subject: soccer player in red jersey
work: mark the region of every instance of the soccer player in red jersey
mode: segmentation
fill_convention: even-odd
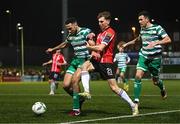
[[[95,52],[92,52],[92,57],[90,61],[86,61],[83,65],[82,67],[81,78],[82,83],[84,88],[84,92],[83,93],[79,93],[79,95],[89,98],[90,98],[89,88],[89,84],[90,76],[88,71],[92,71],[93,70],[98,71],[101,75],[103,79],[107,80],[110,87],[112,91],[122,98],[127,102],[128,102],[132,109],[132,114],[135,116],[139,114],[138,109],[126,92],[117,85],[115,78],[115,68],[113,63],[113,59],[114,55],[113,54],[115,42],[115,38],[116,34],[114,30],[110,27],[111,14],[107,11],[102,11],[104,12],[100,12],[97,17],[101,31],[97,36],[96,45],[94,46],[87,45],[87,47],[90,51],[91,50]]]
[[[60,77],[61,67],[62,65],[66,65],[67,63],[63,55],[64,54],[61,54],[60,50],[56,50],[56,54],[55,52],[52,56],[52,59],[47,62],[43,63],[42,65],[44,66],[50,64],[52,64],[51,68],[51,72],[49,76],[50,91],[49,95],[54,95],[55,93],[55,89],[59,88],[58,87],[58,82]]]

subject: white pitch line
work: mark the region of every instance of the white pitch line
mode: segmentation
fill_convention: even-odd
[[[17,94],[8,94],[2,93],[4,94],[0,94],[0,96],[33,96],[31,95],[36,96],[47,96],[50,94],[19,94],[21,93]],[[93,96],[98,97],[117,97],[117,95],[115,94],[110,95],[104,94],[106,95],[101,94],[103,95],[100,94],[98,95],[92,95],[93,98]],[[144,97],[160,97],[160,95],[154,95],[156,94],[152,95],[154,94],[150,95],[141,95]],[[56,94],[53,96],[70,96],[67,94]],[[168,95],[168,97],[180,97],[180,95]],[[133,96],[131,93],[129,96]]]
[[[150,113],[140,114],[137,116],[128,115],[120,116],[113,117],[101,118],[96,119],[82,120],[78,121],[66,122],[60,124],[68,124],[83,123],[91,122],[100,121],[108,120],[117,119],[128,118],[132,118],[142,116],[154,115],[163,114],[169,113],[180,112],[180,110],[172,110],[170,111],[166,111],[158,112],[154,112]]]

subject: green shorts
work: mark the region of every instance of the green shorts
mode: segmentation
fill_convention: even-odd
[[[139,56],[138,63],[136,69],[145,71],[149,71],[151,75],[151,76],[155,77],[159,76],[160,69],[161,67],[161,59],[160,58],[158,59],[148,59],[142,56]]]
[[[125,74],[127,67],[121,67],[123,68],[118,68],[119,70],[119,72],[124,72]]]
[[[87,59],[79,58],[73,58],[70,64],[70,65],[67,70],[66,73],[74,74],[74,72],[78,69],[76,68],[80,68],[82,65]]]

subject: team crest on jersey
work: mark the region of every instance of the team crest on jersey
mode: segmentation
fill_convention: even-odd
[[[110,33],[108,33],[107,36],[110,37],[113,35]]]

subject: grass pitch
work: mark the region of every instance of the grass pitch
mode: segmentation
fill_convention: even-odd
[[[120,98],[111,91],[106,81],[91,81],[91,87],[92,99],[88,100],[84,103],[82,112],[81,116],[76,117],[72,117],[68,116],[68,112],[72,109],[72,98],[65,93],[62,88],[62,82],[61,82],[55,96],[48,96],[49,90],[49,84],[46,82],[37,82],[31,83],[27,82],[7,83],[0,83],[0,123],[68,123],[77,123],[81,122],[90,123],[180,123],[180,80],[165,80],[164,82],[166,86],[168,97],[166,100],[162,100],[159,89],[153,85],[151,81],[147,80],[148,81],[143,81],[142,88],[142,92],[140,100],[140,106],[139,110],[140,112],[140,116],[134,117],[131,116],[131,110],[127,103]],[[36,116],[32,111],[31,108],[33,104],[38,101],[40,101],[45,103],[47,107],[47,112],[40,116]],[[128,93],[133,100],[133,82],[129,81],[130,86],[130,90]],[[121,87],[123,84],[117,84]]]

